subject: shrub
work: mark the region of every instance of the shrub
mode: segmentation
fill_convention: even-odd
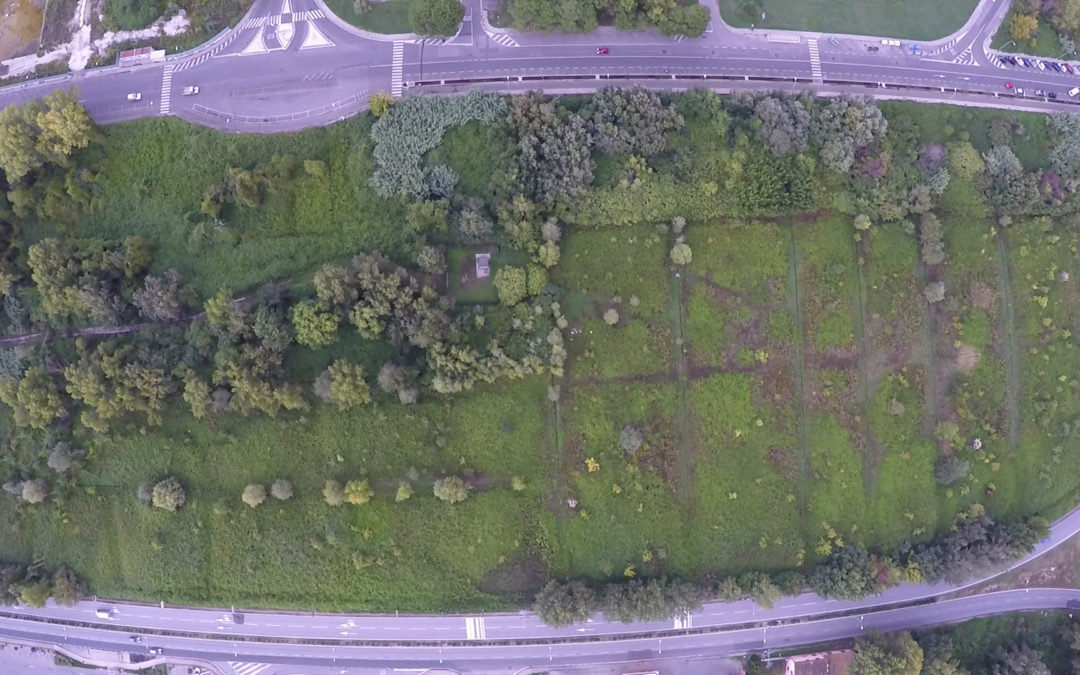
[[[375,117],[380,118],[386,115],[395,101],[389,93],[383,91],[379,91],[372,94],[369,99],[369,109]]]
[[[528,277],[525,269],[516,267],[503,267],[496,271],[493,280],[500,302],[507,306],[513,306],[524,300],[528,294]]]
[[[395,497],[395,502],[402,502],[408,500],[414,494],[414,490],[410,483],[405,481],[401,481],[396,492]]]
[[[186,494],[182,486],[176,477],[170,477],[161,481],[154,485],[151,499],[153,506],[172,512],[174,512],[184,505],[186,498]]]
[[[609,326],[613,326],[617,324],[619,320],[619,315],[618,311],[614,308],[610,308],[604,312],[603,317],[604,322]]]
[[[279,500],[284,501],[290,499],[293,495],[293,487],[290,481],[286,479],[278,479],[272,484],[270,492],[273,497]]]
[[[434,495],[441,500],[452,504],[464,501],[468,496],[471,486],[459,477],[454,476],[450,476],[435,481],[433,488]]]
[[[267,496],[265,486],[261,484],[250,484],[243,489],[242,497],[242,501],[250,507],[254,508],[265,502]]]
[[[970,470],[970,466],[968,462],[961,458],[955,455],[943,455],[935,462],[934,471],[935,480],[940,484],[944,486],[950,485],[967,477]]]
[[[45,500],[48,495],[48,484],[42,479],[31,480],[23,481],[22,485],[21,496],[24,501],[33,504],[39,503]]]
[[[944,282],[939,281],[928,284],[924,290],[924,296],[929,303],[937,303],[943,301],[945,297],[945,286]]]
[[[328,505],[335,507],[340,506],[345,503],[345,495],[343,487],[338,481],[332,480],[327,480],[324,486],[323,493],[324,499]]]
[[[340,318],[320,302],[307,300],[296,304],[292,310],[292,322],[296,332],[296,341],[300,344],[313,348],[327,346],[336,342],[338,338],[337,334]]]
[[[410,27],[416,34],[449,37],[455,34],[464,17],[465,9],[457,0],[416,0],[409,10],[408,17]]]
[[[626,425],[622,430],[620,434],[620,446],[624,452],[632,456],[641,448],[644,443],[644,435],[639,429],[630,425]]]
[[[374,493],[366,479],[364,480],[353,480],[346,483],[344,490],[344,498],[348,503],[356,505],[362,505],[368,503],[374,495]]]
[[[689,265],[692,261],[692,251],[690,246],[682,241],[674,245],[670,252],[670,258],[675,265]]]

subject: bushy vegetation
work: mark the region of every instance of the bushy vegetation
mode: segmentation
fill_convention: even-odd
[[[89,131],[95,140],[34,174],[95,167],[87,198],[69,202],[72,218],[52,220],[50,192],[24,194],[22,215],[0,215],[6,288],[1,294],[0,331],[7,336],[49,331],[53,338],[0,349],[0,477],[4,482],[0,544],[13,558],[62,560],[104,595],[189,601],[414,611],[502,608],[536,599],[539,613],[562,625],[598,610],[617,620],[671,616],[713,596],[771,604],[806,587],[833,597],[858,597],[906,580],[968,578],[1022,555],[1044,533],[1046,518],[1074,505],[1078,472],[1072,338],[1076,325],[1073,147],[1079,137],[1068,120],[911,105],[759,95],[725,99],[700,91],[668,96],[633,90],[579,97],[408,98],[340,126],[272,138],[225,137],[163,119]],[[54,145],[39,132],[27,157]]]
[[[651,0],[629,3],[603,2],[581,4],[569,3],[558,3],[551,0],[513,0],[509,5],[509,14],[514,28],[527,31],[551,32],[557,29],[570,33],[578,32],[587,33],[597,28],[601,16],[612,17],[615,27],[624,30],[637,30],[654,26],[664,35],[685,35],[691,37],[699,37],[708,25],[709,11],[705,6],[695,3],[667,3]]]

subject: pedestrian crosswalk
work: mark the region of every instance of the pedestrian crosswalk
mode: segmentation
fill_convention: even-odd
[[[427,38],[422,38],[414,39],[410,41],[413,44],[421,44],[429,46],[436,46],[441,45],[447,42],[447,38],[440,38],[431,37]]]
[[[268,25],[275,25],[278,21],[281,15],[274,15],[270,16],[253,17],[246,20],[238,26],[238,30],[241,30],[253,28],[259,28]]]
[[[175,64],[166,64],[163,69],[160,105],[160,114],[165,115],[170,114],[171,96],[171,90],[173,74],[175,68]]]
[[[673,628],[677,630],[687,629],[692,627],[692,615],[689,611],[680,615],[674,616],[674,621]]]
[[[491,40],[504,47],[517,47],[520,45],[511,36],[501,33],[491,33],[489,36]]]
[[[236,675],[257,675],[271,666],[271,664],[240,662],[230,662],[227,663]]]
[[[811,68],[811,72],[813,79],[820,82],[822,79],[822,71],[818,43],[816,39],[812,38],[808,38],[807,42],[808,44]]]
[[[486,631],[485,622],[483,617],[466,617],[466,639],[473,640],[481,640],[486,639]]]
[[[399,41],[393,44],[392,76],[391,87],[391,95],[396,98],[400,97],[402,93],[402,79],[404,48],[404,43]]]
[[[970,46],[955,57],[952,62],[955,63],[965,65],[976,65],[977,62]]]
[[[308,10],[292,13],[293,22],[308,21],[324,18],[325,14],[319,9]]]

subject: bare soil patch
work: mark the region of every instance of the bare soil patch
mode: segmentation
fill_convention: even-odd
[[[0,0],[0,61],[33,53],[37,50],[42,27],[45,0]]]

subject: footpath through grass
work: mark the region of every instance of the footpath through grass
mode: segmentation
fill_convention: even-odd
[[[915,40],[932,40],[946,36],[962,27],[978,4],[978,0],[862,0],[719,0],[722,18],[730,25],[743,28],[799,30],[890,37]]]

